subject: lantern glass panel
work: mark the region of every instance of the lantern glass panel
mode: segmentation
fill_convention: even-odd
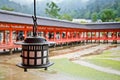
[[[34,59],[29,59],[29,65],[34,65]]]
[[[35,52],[34,51],[30,51],[29,54],[30,54],[29,57],[35,57]]]
[[[27,57],[27,53],[28,55],[27,51],[24,51],[22,54],[22,56]]]
[[[43,60],[43,64],[46,64],[47,62],[47,58],[44,58]]]
[[[23,64],[26,65],[27,65],[27,59],[23,59]]]
[[[37,59],[37,65],[41,65],[41,59]]]
[[[47,56],[47,51],[44,51],[44,56]]]
[[[41,57],[41,51],[37,51],[37,57]]]

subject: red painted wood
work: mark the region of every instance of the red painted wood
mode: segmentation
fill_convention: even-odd
[[[43,32],[44,36],[47,39],[45,40],[54,41],[57,43],[61,43],[72,42],[77,41],[92,40],[99,40],[97,41],[104,40],[120,40],[120,36],[118,36],[117,32],[120,32],[120,29],[103,29],[97,30],[99,29],[93,30],[91,28],[91,30],[76,28],[78,29],[72,28],[68,28],[52,26],[46,26],[38,25],[38,32]],[[5,45],[6,41],[6,35],[5,31],[9,31],[9,41],[11,44],[12,46],[13,44],[12,36],[13,36],[12,32],[14,31],[19,32],[17,31],[22,31],[24,32],[24,36],[25,38],[27,37],[27,33],[31,31],[32,31],[32,29],[33,25],[25,24],[18,24],[10,23],[0,22],[0,31],[4,32],[3,33],[3,42]],[[50,40],[49,37],[48,33],[53,33],[54,35]],[[108,32],[114,32],[112,33],[115,34],[110,37],[108,37]],[[104,32],[105,34],[100,37],[100,32]],[[62,37],[63,33],[65,33],[65,34],[64,38],[63,35]],[[57,36],[60,36],[60,39],[57,38]],[[59,32],[59,34],[56,33]],[[89,33],[89,37],[88,35]],[[1,44],[0,46],[1,48]],[[9,45],[8,47],[10,47]]]

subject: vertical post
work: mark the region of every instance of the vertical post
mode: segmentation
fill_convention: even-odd
[[[66,31],[66,39],[67,45],[68,47],[68,41],[69,43],[68,38],[68,31]]]
[[[86,43],[88,43],[88,32],[86,32]]]
[[[108,31],[106,34],[107,40],[107,44],[108,42]]]
[[[45,31],[45,37],[48,41],[48,33],[49,32]]]
[[[98,40],[99,38],[99,44],[100,42],[100,32],[97,33],[99,33],[98,36],[99,34]]]
[[[95,35],[94,38],[96,44],[96,30],[95,32]]]
[[[82,40],[81,41],[82,36],[81,38],[82,32],[79,32],[80,35],[79,36],[80,40],[79,38],[80,44]]]
[[[24,34],[24,38],[28,37],[27,36],[27,29],[25,25],[24,29],[25,27]]]
[[[34,25],[33,28],[33,35],[34,37],[37,36],[37,32],[36,34],[37,28],[37,24],[36,11],[36,0],[34,0],[34,16],[32,16]]]
[[[13,41],[12,42],[12,37],[13,33],[12,35],[12,30],[10,30],[10,34],[9,37],[10,41],[9,41],[11,45]]]
[[[72,40],[72,42],[74,38],[73,37],[74,32],[71,32]]]
[[[91,44],[92,42],[92,31],[91,33]]]
[[[54,30],[54,41],[56,41],[56,32]]]
[[[79,41],[78,38],[78,32],[76,32],[76,36],[77,42]]]
[[[6,39],[5,35],[5,31],[3,31],[3,43],[5,43],[5,39]]]
[[[83,42],[84,44],[85,36],[85,32],[83,32]]]
[[[24,38],[28,37],[27,36],[27,31],[25,29],[24,34]]]
[[[66,38],[68,42],[68,31],[66,31]]]
[[[115,35],[114,31],[112,36],[113,44],[115,42],[114,39],[114,33]]]
[[[60,41],[62,47],[63,38],[62,40],[62,30],[60,33]]]

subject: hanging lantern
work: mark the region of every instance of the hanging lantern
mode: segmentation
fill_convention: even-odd
[[[37,30],[37,25],[36,10],[36,0],[34,0],[34,16],[32,16],[34,24],[33,29],[33,36],[31,37],[26,38],[24,41],[25,42],[16,42],[15,44],[23,45],[22,46],[22,53],[21,55],[22,61],[23,62],[16,65],[22,68],[24,68],[24,71],[27,71],[27,69],[31,69],[36,68],[34,69],[39,68],[45,68],[46,71],[48,67],[54,64],[52,62],[51,64],[48,58],[49,50],[49,45],[50,43],[46,41],[47,40],[41,37],[38,37],[36,32]]]
[[[24,42],[18,42],[15,44],[21,44],[22,46],[22,54],[21,55],[22,59],[22,63],[16,65],[22,68],[24,68],[24,71],[27,71],[27,67],[28,69],[37,68],[45,68],[46,71],[48,67],[54,64],[52,62],[51,64],[48,58],[49,50],[49,42],[47,42],[44,38],[38,37],[28,37],[30,38],[26,38]]]

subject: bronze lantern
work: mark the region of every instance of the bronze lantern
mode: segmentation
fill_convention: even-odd
[[[21,44],[22,46],[22,54],[21,55],[22,59],[22,63],[17,64],[17,66],[22,67],[20,68],[24,68],[24,71],[27,71],[27,69],[38,68],[45,68],[46,71],[48,67],[54,64],[52,62],[51,64],[48,58],[49,50],[49,42],[46,41],[46,39],[39,37],[29,37],[27,38],[26,38],[24,42],[18,42],[15,44]]]
[[[54,64],[52,62],[51,64],[48,58],[49,50],[49,45],[50,43],[45,39],[41,37],[38,37],[36,31],[37,33],[37,25],[36,10],[36,0],[34,0],[34,16],[32,16],[34,25],[33,26],[33,36],[31,37],[26,38],[23,42],[16,42],[15,44],[23,45],[22,46],[22,53],[21,55],[22,61],[23,62],[16,65],[22,68],[24,68],[24,71],[27,71],[27,69],[31,69],[36,68],[34,69],[39,68],[44,68],[46,71],[48,67]]]

